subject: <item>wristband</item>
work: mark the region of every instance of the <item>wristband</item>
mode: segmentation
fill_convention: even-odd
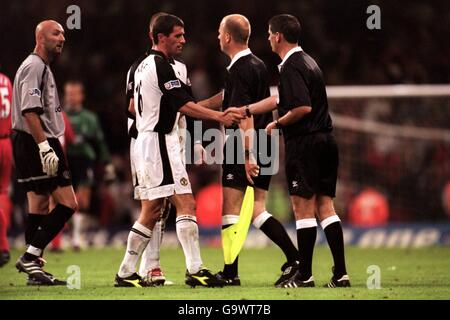
[[[52,148],[50,146],[48,140],[46,140],[40,143],[38,143],[39,150],[42,152],[48,151],[48,150]]]

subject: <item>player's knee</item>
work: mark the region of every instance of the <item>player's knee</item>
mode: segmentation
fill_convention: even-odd
[[[138,221],[140,223],[148,228],[153,227],[160,217],[160,206],[143,206],[141,210],[141,212]]]

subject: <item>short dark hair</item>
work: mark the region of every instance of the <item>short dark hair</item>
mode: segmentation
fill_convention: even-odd
[[[160,16],[156,17],[156,18],[153,24],[153,28],[152,32],[153,40],[155,44],[158,44],[158,34],[161,33],[165,35],[165,36],[169,36],[173,31],[173,28],[176,26],[184,27],[184,24],[182,20],[178,17],[174,15],[168,14],[161,14]]]
[[[287,42],[292,43],[298,43],[300,37],[301,27],[300,23],[296,17],[292,15],[286,14],[282,14],[272,17],[269,21],[269,28],[272,33],[277,33],[275,32],[282,33]]]
[[[168,15],[168,13],[164,12],[158,12],[154,14],[153,14],[150,19],[149,26],[149,32],[152,32],[154,25],[155,21],[160,17],[166,15]]]
[[[227,18],[224,25],[225,30],[229,33],[236,43],[243,44],[247,44],[248,42],[251,31],[250,29],[250,25],[248,25],[249,28],[246,27],[246,24],[243,24],[242,21],[236,21],[238,20],[231,18]]]

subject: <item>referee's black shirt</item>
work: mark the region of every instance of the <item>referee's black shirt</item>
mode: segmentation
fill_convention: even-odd
[[[253,54],[251,53],[239,58],[230,68],[225,82],[224,95],[222,107],[223,112],[230,107],[237,107],[257,102],[269,96],[270,96],[269,81],[268,71],[263,61]],[[255,130],[260,129],[264,129],[273,119],[271,112],[260,115],[254,115],[254,126]],[[237,126],[233,126],[235,129]]]
[[[284,116],[288,111],[301,106],[310,106],[312,109],[310,113],[297,122],[283,127],[283,134],[286,141],[293,137],[319,132],[328,132],[332,131],[332,122],[329,114],[327,98],[322,72],[313,58],[297,47],[291,55],[280,66],[279,100],[278,109],[280,117]]]

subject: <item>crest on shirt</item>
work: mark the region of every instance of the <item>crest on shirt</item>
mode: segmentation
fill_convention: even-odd
[[[180,88],[181,86],[180,80],[176,79],[178,80],[172,80],[165,83],[164,86],[166,90],[170,90],[174,88]]]
[[[34,96],[41,97],[41,91],[37,88],[32,88],[31,90],[30,88],[28,92],[30,96]]]
[[[183,177],[183,178],[180,179],[180,184],[185,187],[186,186],[188,185],[188,180],[187,179]]]

